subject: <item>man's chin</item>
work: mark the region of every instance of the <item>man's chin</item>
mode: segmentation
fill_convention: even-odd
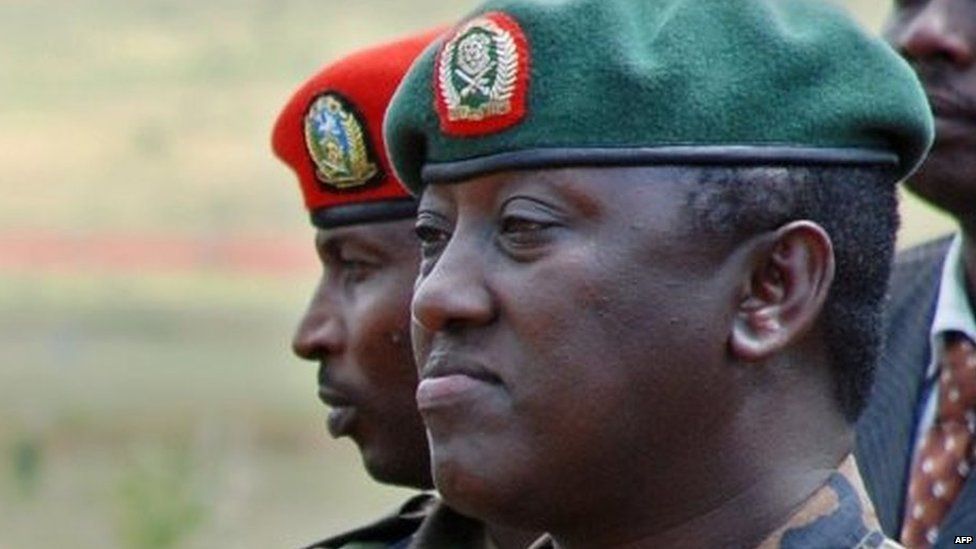
[[[476,516],[483,516],[486,508],[490,507],[490,502],[495,498],[488,482],[461,464],[450,460],[436,461],[434,467],[434,477],[435,485],[442,496],[453,508],[465,514]]]
[[[395,453],[391,455],[387,452],[376,451],[367,447],[360,446],[360,450],[363,466],[369,476],[378,483],[388,485],[421,490],[431,489],[434,485],[430,478],[430,466],[425,460],[411,460],[405,459],[405,453]]]
[[[435,486],[443,498],[453,508],[463,514],[515,526],[521,517],[511,515],[521,504],[528,487],[514,480],[507,469],[494,467],[481,456],[470,456],[438,455],[435,449],[433,470]]]

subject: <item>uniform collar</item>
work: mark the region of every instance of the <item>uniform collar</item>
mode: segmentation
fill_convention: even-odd
[[[900,548],[883,534],[873,506],[858,470],[854,454],[847,457],[830,476],[825,484],[800,506],[786,523],[763,541],[756,549],[789,549],[805,547],[848,547],[856,549],[883,548]]]
[[[800,509],[793,514],[789,521],[766,538],[756,549],[795,549],[807,547],[849,547],[853,549],[896,549],[902,547],[884,536],[858,470],[854,455],[848,455],[826,483],[801,505]],[[553,549],[557,547],[551,536],[546,536],[532,545],[530,549]]]

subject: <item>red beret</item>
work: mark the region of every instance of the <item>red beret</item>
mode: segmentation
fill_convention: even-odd
[[[295,171],[313,224],[323,229],[348,224],[393,220],[410,217],[416,213],[416,203],[396,178],[390,165],[382,138],[383,117],[391,98],[411,64],[424,48],[440,35],[443,29],[433,29],[401,40],[361,50],[323,68],[297,90],[279,115],[273,130],[272,145],[275,154]]]

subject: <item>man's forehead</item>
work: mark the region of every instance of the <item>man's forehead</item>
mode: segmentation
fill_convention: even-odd
[[[373,247],[381,246],[384,242],[384,232],[382,229],[385,223],[362,223],[326,229],[317,229],[315,239],[316,247],[323,249],[334,247],[349,243]]]
[[[681,184],[694,183],[701,179],[702,173],[714,169],[695,166],[664,165],[660,166],[618,166],[596,167],[586,166],[562,168],[511,171],[476,177],[464,180],[430,185],[424,189],[420,199],[421,209],[432,205],[454,203],[460,200],[467,202],[481,202],[486,205],[497,197],[516,192],[534,192],[553,193],[581,203],[591,203],[607,197],[612,197],[627,186]]]

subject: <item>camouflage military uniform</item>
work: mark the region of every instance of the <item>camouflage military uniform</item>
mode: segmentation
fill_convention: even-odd
[[[824,486],[817,490],[787,522],[764,540],[756,549],[807,549],[832,548],[867,549],[899,549],[900,545],[884,536],[858,471],[854,457],[850,455],[829,478]],[[550,537],[546,536],[533,545],[531,549],[553,549],[557,546]]]
[[[432,495],[422,494],[412,498],[405,503],[395,512],[368,525],[337,536],[326,539],[309,546],[305,549],[406,549],[410,544],[418,528],[431,511],[436,499]]]

